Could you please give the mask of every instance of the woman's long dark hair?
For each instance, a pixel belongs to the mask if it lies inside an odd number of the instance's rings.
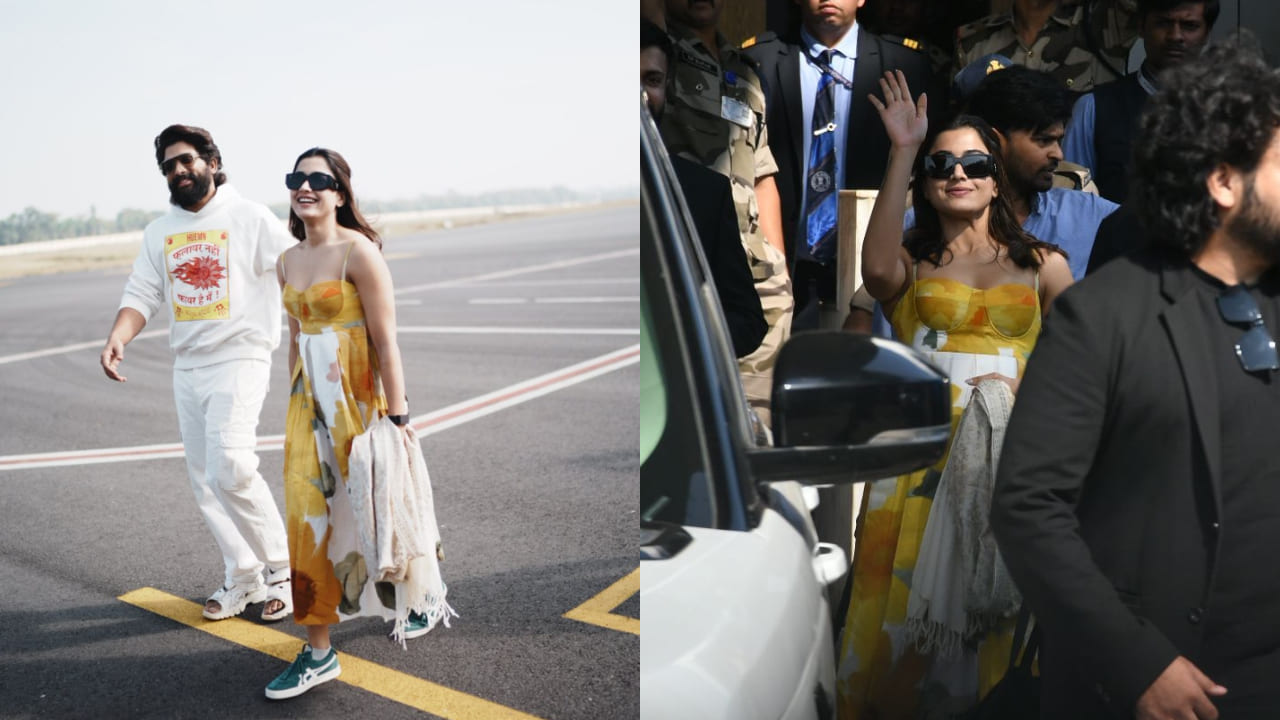
[[[960,114],[934,132],[922,146],[916,159],[912,187],[913,206],[915,211],[915,225],[906,232],[904,246],[914,261],[926,260],[936,266],[942,265],[949,250],[943,236],[939,214],[926,196],[925,187],[930,178],[924,173],[923,160],[941,133],[964,128],[973,129],[980,137],[988,153],[996,159],[994,179],[998,191],[990,207],[988,223],[990,236],[1006,248],[1010,259],[1020,268],[1038,269],[1041,263],[1038,250],[1051,250],[1066,255],[1061,249],[1054,245],[1039,240],[1024,230],[1018,222],[1009,197],[1010,188],[1001,159],[1001,148],[995,132],[985,121],[976,116]]]
[[[340,153],[325,148],[313,147],[303,152],[297,159],[294,166],[295,171],[302,160],[311,157],[322,157],[326,162],[338,184],[334,189],[346,201],[336,209],[336,220],[340,226],[355,230],[366,236],[381,250],[382,244],[380,237],[360,212],[351,183],[351,171],[349,165]],[[305,239],[305,226],[301,219],[291,209],[289,215],[289,228],[292,235],[300,241]]]

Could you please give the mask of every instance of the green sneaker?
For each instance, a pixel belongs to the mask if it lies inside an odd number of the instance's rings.
[[[432,625],[427,615],[415,612],[410,612],[406,620],[404,631],[404,635],[405,639],[412,639],[425,635],[432,629]]]
[[[315,686],[336,678],[342,673],[335,650],[331,647],[327,656],[321,660],[313,660],[311,648],[307,643],[304,647],[292,664],[266,687],[266,697],[274,700],[291,698],[303,694]]]

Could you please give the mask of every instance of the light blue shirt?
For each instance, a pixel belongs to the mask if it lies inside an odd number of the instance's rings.
[[[1093,194],[1071,189],[1055,187],[1035,195],[1031,211],[1021,227],[1039,240],[1056,245],[1067,253],[1069,265],[1074,281],[1084,277],[1092,247],[1101,221],[1118,208],[1117,204]],[[878,304],[873,328],[876,334],[891,338],[892,334]],[[915,225],[914,208],[908,208],[904,216],[904,231]]]
[[[1064,160],[1084,166],[1092,171],[1096,166],[1096,160],[1094,144],[1095,112],[1096,106],[1093,93],[1089,93],[1082,96],[1074,105],[1071,118],[1066,128],[1062,144]]]
[[[846,79],[853,81],[857,51],[858,27],[856,21],[836,46],[827,48],[802,29],[801,34],[801,50],[814,58],[827,49],[834,50],[831,67]],[[807,172],[811,145],[814,101],[822,72],[816,65],[802,57],[799,65],[802,106],[803,164]],[[833,131],[836,162],[836,187],[844,188],[844,175],[852,91],[838,82],[833,82],[836,130]],[[802,178],[802,194],[800,208],[807,207],[808,183]],[[806,219],[802,211],[799,221],[798,238],[806,237]]]

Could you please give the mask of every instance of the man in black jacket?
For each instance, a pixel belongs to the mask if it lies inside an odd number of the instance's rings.
[[[1063,143],[1063,153],[1066,160],[1089,168],[1102,196],[1116,203],[1123,203],[1128,194],[1128,174],[1139,118],[1147,99],[1158,88],[1160,72],[1196,56],[1206,41],[1220,12],[1219,0],[1138,0],[1138,26],[1147,56],[1138,71],[1097,87],[1077,101]]]
[[[1216,48],[1168,73],[1168,83],[1149,99],[1134,164],[1141,182],[1133,196],[1149,247],[1106,265],[1059,296],[1025,372],[1007,433],[993,498],[991,525],[1007,564],[1042,630],[1042,718],[1235,718],[1276,717],[1280,692],[1280,576],[1268,563],[1280,545],[1280,459],[1271,436],[1280,425],[1280,362],[1272,339],[1280,324],[1280,78],[1246,42]]]
[[[843,188],[880,188],[888,156],[889,140],[868,95],[880,94],[879,79],[889,70],[903,70],[914,93],[929,92],[929,112],[935,119],[946,107],[946,98],[933,81],[929,60],[915,40],[892,39],[871,34],[856,23],[856,12],[865,0],[799,0],[802,27],[799,44],[786,43],[769,33],[744,43],[744,52],[760,65],[759,74],[766,91],[770,149],[779,168],[776,180],[781,205],[785,248],[792,274],[795,309],[793,331],[818,327],[818,300],[833,308],[836,297],[834,191]],[[819,169],[820,159],[812,156],[822,135],[829,133],[833,143],[833,168]],[[825,112],[817,106],[823,93],[829,94],[833,117],[816,119]],[[810,222],[810,216],[825,215],[823,220]]]

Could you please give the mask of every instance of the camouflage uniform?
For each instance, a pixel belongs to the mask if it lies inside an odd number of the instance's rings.
[[[730,178],[740,233],[769,329],[759,348],[738,362],[748,400],[768,427],[772,372],[778,350],[789,335],[793,303],[785,255],[767,241],[759,225],[755,186],[757,180],[777,173],[777,166],[767,144],[765,101],[753,63],[718,35],[719,62],[692,32],[672,22],[670,29],[675,47],[671,71],[672,85],[659,129],[669,152],[687,158]]]
[[[957,29],[956,56],[952,75],[985,55],[998,54],[1010,58],[1014,63],[1038,70],[1047,71],[1075,93],[1089,92],[1096,85],[1117,79],[1125,73],[1129,52],[1137,37],[1136,16],[1136,0],[1084,0],[1077,2],[1062,1],[1029,48],[1018,41],[1012,11],[987,17]]]

